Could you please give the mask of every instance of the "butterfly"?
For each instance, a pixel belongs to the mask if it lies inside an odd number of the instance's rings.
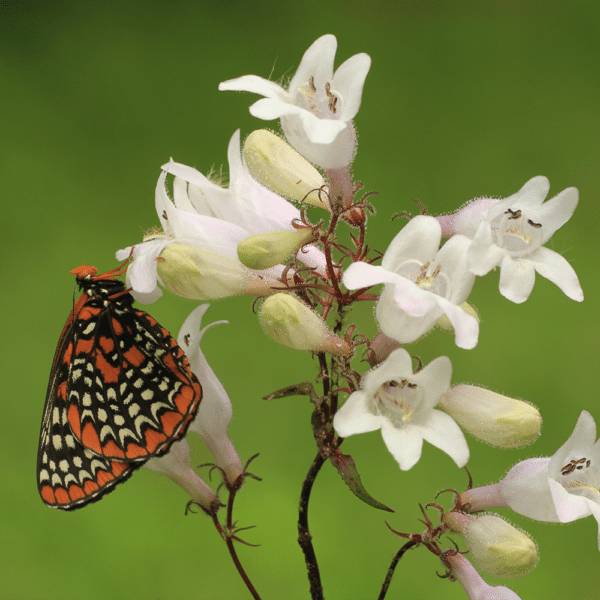
[[[40,496],[48,506],[71,511],[98,500],[128,478],[149,459],[166,454],[173,442],[183,437],[196,414],[202,398],[202,389],[183,351],[167,331],[147,313],[132,306],[134,300],[124,283],[115,278],[123,273],[123,266],[98,276],[96,267],[80,266],[72,271],[82,292],[68,318],[58,343],[52,366],[42,421],[37,462],[37,479]]]

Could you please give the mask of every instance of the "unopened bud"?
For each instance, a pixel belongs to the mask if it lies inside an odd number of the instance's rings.
[[[278,231],[251,236],[241,241],[237,248],[238,257],[243,264],[251,269],[260,270],[270,268],[283,262],[305,245],[314,239],[313,229],[308,228]]]
[[[281,285],[276,279],[263,274],[259,275],[249,270],[240,263],[222,255],[182,244],[169,244],[161,253],[157,261],[157,271],[164,286],[173,293],[188,299],[209,300],[238,295],[254,295],[263,296],[272,293],[272,286]]]
[[[538,558],[537,547],[535,543],[527,534],[513,526],[498,516],[484,514],[477,517],[456,512],[451,512],[444,515],[443,522],[453,531],[463,536],[476,562],[482,570],[497,577],[506,578],[514,578],[526,575],[536,566]]]
[[[246,139],[243,151],[243,156],[245,164],[253,178],[266,187],[277,193],[293,200],[305,202],[329,210],[328,195],[320,189],[326,184],[324,179],[317,169],[281,138],[266,129],[261,129],[252,132]]]
[[[537,408],[526,402],[515,399],[475,386],[464,384],[459,384],[451,388],[442,395],[438,407],[445,411],[460,425],[476,437],[497,447],[510,448],[522,447],[533,442],[538,437],[541,428],[542,418]]]
[[[266,334],[277,342],[294,349],[318,352],[327,352],[334,355],[348,355],[351,351],[349,344],[331,332],[321,318],[307,306],[292,295],[284,293],[277,293],[265,300],[260,310],[260,322]]]

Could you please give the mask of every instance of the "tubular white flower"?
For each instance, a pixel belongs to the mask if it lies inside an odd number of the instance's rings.
[[[588,411],[582,411],[574,430],[569,438],[552,457],[534,458],[517,463],[499,483],[467,491],[461,497],[461,502],[471,504],[471,511],[481,510],[492,507],[508,506],[516,512],[535,520],[567,523],[593,514],[599,524],[598,545],[600,550],[600,440],[596,441],[596,424]]]
[[[473,565],[460,553],[446,555],[445,560],[449,565],[452,570],[452,573],[463,586],[467,595],[470,600],[522,600],[515,592],[504,586],[491,586],[483,580]]]
[[[526,402],[504,396],[477,386],[458,384],[449,389],[441,398],[438,406],[452,417],[460,425],[476,437],[493,445],[506,448],[515,448],[522,447],[533,442],[539,436],[542,420],[539,410]]]
[[[189,445],[186,438],[173,443],[167,454],[158,458],[152,458],[146,462],[144,466],[150,469],[166,475],[186,491],[192,499],[210,513],[216,512],[220,504],[218,497],[213,491],[197,474],[189,465],[190,453]]]
[[[497,577],[506,578],[514,578],[524,576],[534,569],[538,561],[537,546],[530,536],[498,516],[487,514],[474,516],[456,512],[448,512],[443,517],[443,522],[453,531],[463,536],[478,566],[484,571]]]
[[[486,198],[477,199],[467,205],[456,214],[439,218],[445,228],[451,232],[468,236],[473,240],[467,252],[468,268],[477,275],[485,275],[496,266],[500,266],[500,291],[503,296],[516,303],[524,302],[529,296],[533,288],[536,271],[554,283],[570,298],[577,301],[583,301],[583,294],[575,271],[561,255],[543,246],[561,226],[570,219],[578,203],[578,190],[571,186],[544,203],[550,185],[547,177],[537,176],[528,181],[519,191],[505,199],[494,200]]]
[[[466,250],[470,242],[465,236],[454,236],[440,249],[441,227],[435,218],[426,216],[416,216],[396,236],[386,251],[380,267],[361,262],[352,263],[344,273],[343,284],[350,289],[359,289],[382,283],[386,284],[377,306],[376,315],[382,332],[401,343],[413,342],[432,328],[440,317],[445,313],[454,327],[456,344],[461,348],[472,349],[478,342],[479,322],[460,306],[467,298],[472,288],[475,278],[466,268]]]
[[[215,325],[226,323],[226,321],[214,322],[201,329],[201,321],[210,304],[203,304],[194,309],[187,318],[182,326],[177,339],[179,345],[186,353],[192,370],[201,383],[203,395],[196,418],[189,427],[189,431],[197,433],[203,440],[218,466],[223,470],[229,484],[233,485],[243,473],[242,463],[229,437],[227,429],[232,417],[232,406],[228,394],[214,372],[210,367],[200,348],[200,343],[207,330]]]
[[[287,201],[257,183],[242,165],[240,154],[240,138],[238,129],[233,135],[229,145],[230,183],[229,190],[218,186],[196,170],[172,161],[164,166],[156,187],[155,202],[156,210],[163,229],[162,233],[147,236],[146,241],[134,247],[133,260],[127,271],[127,282],[138,302],[149,303],[156,301],[162,294],[157,284],[165,284],[157,271],[157,261],[167,245],[175,243],[188,246],[202,258],[208,252],[230,260],[242,267],[237,256],[237,246],[244,239],[252,235],[281,230],[295,231],[291,221],[300,217],[300,212]],[[256,274],[241,273],[242,281],[231,281],[232,288],[245,287],[244,278],[263,277],[265,290],[279,281],[283,266],[279,265]],[[297,258],[323,275],[326,270],[324,254],[314,246],[306,246]],[[167,172],[174,175],[172,202],[166,188]],[[188,296],[206,300],[223,297],[208,293]],[[128,247],[117,252],[117,259],[125,260],[132,250]],[[223,269],[223,276],[236,271],[236,267],[228,263],[229,267]]]
[[[449,389],[452,369],[449,357],[438,357],[418,373],[413,374],[410,355],[403,349],[397,349],[380,365],[363,376],[362,389],[351,394],[334,418],[333,424],[338,434],[344,437],[380,429],[386,446],[403,470],[408,470],[417,463],[421,455],[423,439],[447,453],[461,468],[469,460],[469,450],[462,431],[449,415],[434,409],[443,393]]]
[[[281,126],[290,144],[308,160],[324,168],[339,168],[349,165],[354,155],[356,139],[352,122],[360,106],[363,87],[371,62],[370,56],[363,53],[355,55],[343,63],[334,74],[333,65],[337,44],[335,36],[328,34],[316,40],[306,52],[287,90],[270,81],[254,75],[249,75],[222,82],[218,90],[248,91],[265,96],[250,107],[251,115],[264,120],[281,119]]]

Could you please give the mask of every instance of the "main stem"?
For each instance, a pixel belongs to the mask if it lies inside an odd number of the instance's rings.
[[[323,590],[321,582],[319,569],[308,524],[308,507],[311,491],[316,477],[324,463],[325,459],[318,453],[315,458],[305,479],[302,488],[299,508],[298,531],[298,542],[304,554],[310,585],[310,592],[312,600],[323,600]]]

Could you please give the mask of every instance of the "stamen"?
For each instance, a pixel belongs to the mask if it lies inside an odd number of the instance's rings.
[[[313,93],[317,91],[314,82],[314,78],[315,77],[311,76],[308,82],[309,86]]]

